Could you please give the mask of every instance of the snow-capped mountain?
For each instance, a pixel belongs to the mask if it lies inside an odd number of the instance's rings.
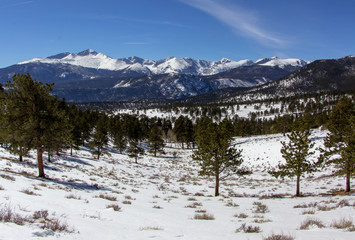
[[[18,73],[29,74],[36,80],[49,83],[55,83],[54,89],[56,94],[70,101],[123,101],[151,98],[164,99],[174,99],[188,97],[206,93],[219,89],[234,87],[251,87],[281,78],[293,72],[306,65],[305,61],[298,59],[265,58],[254,62],[250,60],[235,61],[224,58],[218,61],[209,61],[197,59],[170,57],[156,61],[133,57],[115,59],[89,49],[78,53],[71,53],[67,52],[44,58],[37,58],[19,63],[6,68],[0,69],[0,84],[11,79],[13,75]]]
[[[254,62],[250,60],[246,60],[234,61],[224,58],[219,61],[207,61],[198,59],[170,57],[156,61],[143,59],[136,57],[132,57],[120,59],[115,59],[90,49],[84,51],[79,53],[63,53],[53,56],[45,58],[36,58],[31,60],[18,63],[17,65],[22,65],[32,63],[59,64],[68,64],[87,68],[91,68],[99,70],[122,71],[131,71],[146,74],[164,74],[171,73],[199,75],[203,76],[216,74],[243,66],[250,66],[256,64],[266,66],[278,66],[282,68],[286,66],[302,67],[308,64],[304,61],[299,59],[280,59],[275,57],[271,58],[265,58]]]
[[[298,70],[286,76],[270,82],[242,91],[237,92],[225,91],[217,96],[213,96],[208,99],[215,98],[211,101],[229,102],[252,100],[269,99],[277,97],[288,97],[303,94],[310,94],[322,92],[339,91],[351,91],[355,90],[355,56],[349,56],[339,59],[329,59],[317,60]],[[192,101],[197,102],[197,99],[192,99]]]

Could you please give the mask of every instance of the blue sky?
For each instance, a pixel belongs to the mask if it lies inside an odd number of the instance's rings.
[[[249,59],[254,61],[260,58],[273,56],[299,58],[306,60],[313,60],[325,58],[338,58],[355,53],[355,1],[350,0],[194,0],[31,0],[0,0],[0,68],[37,57],[45,57],[63,52],[77,52],[90,48],[114,58],[134,56],[155,60],[162,59],[169,56],[198,58],[208,60],[218,60],[224,57],[234,60]]]

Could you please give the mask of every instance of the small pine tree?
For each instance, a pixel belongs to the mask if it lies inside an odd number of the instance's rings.
[[[242,151],[231,146],[231,136],[226,125],[222,123],[219,126],[218,124],[204,120],[199,123],[203,125],[207,124],[207,127],[197,126],[196,142],[198,146],[198,150],[194,151],[192,158],[199,163],[201,170],[199,173],[200,175],[215,176],[215,196],[219,196],[220,179],[221,180],[233,174],[243,175],[251,172],[239,167],[243,161],[241,154]]]
[[[335,168],[335,174],[340,175],[346,175],[346,192],[351,192],[351,184],[350,182],[352,174],[355,174],[355,105],[351,99],[346,97],[341,99],[331,113],[328,121],[325,127],[330,131],[324,142],[325,149],[320,149],[322,153],[319,160],[326,165],[333,165]]]
[[[162,131],[158,126],[154,125],[151,129],[149,134],[148,139],[149,152],[154,154],[154,158],[155,157],[157,156],[157,152],[164,153],[163,149],[165,145],[164,142],[164,140],[162,138]]]
[[[92,141],[89,142],[89,144],[92,149],[96,148],[96,149],[92,154],[97,156],[97,159],[99,159],[102,154],[107,153],[104,151],[104,147],[107,145],[108,141],[108,134],[106,126],[107,126],[107,120],[105,115],[102,115],[98,120],[96,126],[95,131],[92,136]]]
[[[296,196],[300,196],[300,179],[305,173],[309,173],[313,172],[317,170],[317,163],[310,160],[307,158],[314,153],[310,151],[314,145],[310,139],[310,133],[309,129],[302,126],[300,126],[295,129],[289,134],[287,136],[289,139],[289,143],[281,142],[282,146],[281,150],[282,156],[285,159],[286,163],[277,165],[278,170],[274,170],[270,171],[270,174],[276,177],[292,177],[296,176]]]
[[[128,150],[127,148],[127,153],[130,158],[134,158],[135,159],[135,163],[138,163],[138,159],[140,155],[144,155],[144,150],[143,148],[139,146],[138,141],[130,141],[129,146]]]

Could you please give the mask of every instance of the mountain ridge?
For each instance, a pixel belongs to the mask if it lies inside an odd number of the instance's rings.
[[[78,53],[68,53],[70,52],[61,53],[45,58],[36,58],[18,63],[15,65],[21,65],[30,63],[69,64],[77,66],[102,70],[119,71],[136,71],[145,74],[159,74],[174,73],[199,75],[203,76],[216,74],[243,66],[248,66],[256,64],[259,65],[258,63],[251,60],[243,60],[235,61],[225,58],[218,61],[210,61],[185,57],[183,58],[173,57],[169,57],[155,61],[141,58],[135,56],[118,59],[112,58],[104,54],[99,53],[92,49],[88,49]],[[265,59],[269,59],[269,63],[264,61],[261,63],[266,66],[279,66],[282,68],[287,65],[291,65],[297,67],[302,67],[308,64],[305,60],[291,58],[285,59],[275,57],[271,58],[263,58]]]

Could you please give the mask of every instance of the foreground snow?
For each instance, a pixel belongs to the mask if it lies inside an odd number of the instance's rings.
[[[221,197],[213,197],[214,187],[213,178],[203,178],[198,175],[198,167],[191,159],[192,150],[181,150],[176,145],[168,144],[165,156],[159,157],[146,156],[136,164],[125,155],[112,151],[110,156],[106,156],[98,161],[93,159],[89,150],[84,147],[73,155],[65,154],[55,158],[53,163],[46,163],[46,173],[49,178],[44,180],[36,178],[37,170],[35,163],[35,154],[26,158],[24,163],[17,162],[15,157],[0,147],[0,212],[10,208],[14,212],[22,216],[32,216],[35,211],[47,210],[51,219],[58,219],[63,223],[67,223],[69,232],[59,232],[41,228],[46,220],[42,219],[22,225],[0,222],[0,239],[152,239],[250,239],[261,239],[275,233],[293,236],[297,239],[354,239],[355,233],[331,227],[332,223],[344,219],[355,221],[355,195],[329,195],[332,191],[342,189],[345,183],[343,178],[331,177],[329,171],[302,179],[300,191],[308,197],[294,198],[295,184],[293,179],[278,180],[270,176],[266,170],[281,161],[280,142],[287,139],[281,135],[270,135],[235,139],[235,146],[243,150],[245,165],[253,169],[253,174],[242,178],[232,177],[221,183]],[[300,230],[301,223],[310,218],[321,221],[326,227],[322,228],[311,226],[309,230]],[[260,227],[260,233],[235,232],[244,222],[247,226]],[[317,129],[311,136],[319,147],[326,133]],[[206,212],[214,220],[196,220],[194,215]],[[257,204],[267,206],[262,210],[257,208]],[[119,207],[119,212],[112,209],[115,205]]]

